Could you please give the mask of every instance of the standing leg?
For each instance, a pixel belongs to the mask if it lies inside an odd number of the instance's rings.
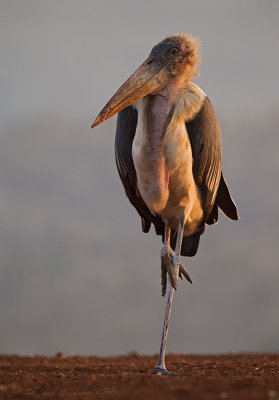
[[[167,284],[167,273],[171,276],[173,281],[171,285],[175,285],[174,272],[173,274],[172,265],[172,261],[171,257],[173,254],[173,252],[170,246],[170,240],[171,228],[167,225],[169,224],[165,223],[164,243],[163,247],[161,251],[161,278],[162,292],[162,296],[165,296],[166,292]]]
[[[165,353],[167,336],[170,318],[171,309],[172,305],[174,292],[174,288],[171,282],[170,275],[168,273],[168,295],[164,321],[163,328],[161,344],[160,350],[159,359],[155,368],[153,372],[154,374],[167,375],[173,374],[167,370],[165,364]],[[179,272],[180,258],[181,246],[183,237],[184,223],[185,220],[183,216],[179,222],[175,252],[173,259],[174,275],[177,282]],[[170,228],[166,226],[165,237],[165,242],[169,243],[170,232]]]

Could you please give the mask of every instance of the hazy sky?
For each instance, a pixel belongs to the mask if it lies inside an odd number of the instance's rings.
[[[126,198],[116,171],[113,149],[115,117],[92,131],[89,126],[111,95],[148,55],[153,45],[168,35],[177,32],[190,32],[199,37],[202,43],[203,65],[197,82],[209,96],[220,118],[223,132],[224,172],[242,219],[235,224],[222,217],[218,225],[205,229],[197,257],[184,261],[194,281],[192,286],[180,282],[175,298],[167,350],[178,352],[263,351],[278,350],[279,325],[278,307],[279,297],[278,242],[279,202],[278,175],[279,166],[278,111],[279,102],[278,89],[279,55],[277,50],[279,5],[278,1],[237,0],[143,1],[0,0],[1,91],[0,106],[0,352],[28,354],[56,352],[94,354],[117,354],[135,350],[147,353],[158,353],[165,303],[160,294],[160,239],[152,232],[147,235],[141,232],[140,219]]]

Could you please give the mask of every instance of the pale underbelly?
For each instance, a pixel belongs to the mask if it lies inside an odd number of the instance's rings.
[[[174,170],[169,168],[165,159],[155,170],[143,168],[146,163],[139,165],[135,164],[137,175],[137,186],[140,194],[146,204],[152,213],[160,215],[164,221],[173,228],[177,229],[179,221],[181,217],[185,218],[184,234],[189,235],[193,233],[198,229],[203,216],[200,192],[193,178],[192,171],[192,160],[187,159],[186,154]]]

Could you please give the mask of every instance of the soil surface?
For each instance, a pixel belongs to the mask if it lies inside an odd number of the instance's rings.
[[[141,356],[135,353],[118,357],[99,357],[67,356],[59,353],[54,357],[39,356],[29,357],[23,357],[15,355],[7,356],[0,356],[0,399],[137,399],[206,399],[235,399],[239,400],[260,399],[272,399],[279,400],[279,354],[242,354],[234,355],[230,354],[218,355],[183,355],[171,354],[167,356],[167,366],[170,371],[186,375],[166,377],[151,375],[152,371],[157,360],[157,356]]]

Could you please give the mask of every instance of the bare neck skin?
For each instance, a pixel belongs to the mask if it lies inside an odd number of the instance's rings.
[[[147,134],[149,138],[149,143],[154,150],[160,151],[161,146],[163,141],[165,132],[172,113],[171,113],[173,104],[176,97],[180,91],[185,86],[186,82],[182,74],[170,81],[167,85],[148,96],[148,105],[146,109]]]

